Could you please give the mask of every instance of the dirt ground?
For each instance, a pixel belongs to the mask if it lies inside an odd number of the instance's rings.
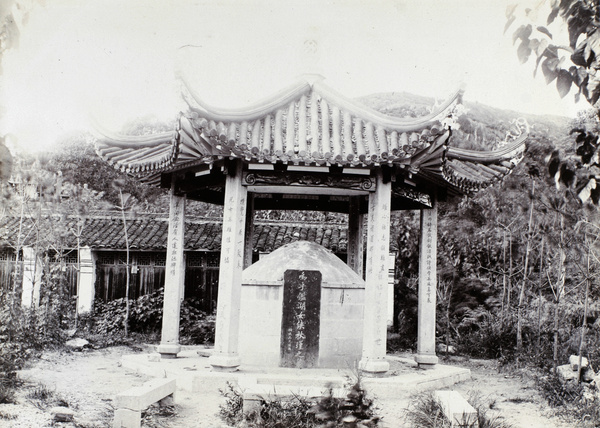
[[[0,404],[0,427],[22,428],[51,427],[68,427],[91,428],[112,426],[113,409],[112,400],[115,394],[145,382],[149,378],[132,372],[121,366],[120,359],[123,354],[133,353],[131,349],[122,346],[107,349],[68,353],[50,352],[45,354],[20,373],[20,378],[26,381],[18,393],[16,404]],[[474,393],[487,403],[491,403],[490,415],[502,417],[514,427],[534,428],[571,427],[576,425],[552,416],[552,412],[534,388],[532,380],[520,373],[511,373],[497,370],[495,361],[473,360],[469,361],[455,357],[450,364],[471,368],[472,380],[451,387],[466,397]],[[216,414],[224,398],[218,395],[177,391],[176,398],[175,415],[155,416],[151,422],[153,426],[192,428],[218,428],[225,427]],[[409,396],[378,401],[379,413],[384,417],[384,427],[397,428],[408,426],[402,418],[410,400]],[[75,411],[75,423],[52,423],[49,408],[61,404],[66,405]],[[49,392],[50,398],[40,399],[44,392]]]

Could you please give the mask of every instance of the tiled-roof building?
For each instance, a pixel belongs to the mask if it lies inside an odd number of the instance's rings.
[[[105,301],[125,297],[125,256],[126,246],[123,222],[119,216],[104,215],[85,218],[79,244],[90,257],[85,263],[91,264],[92,274],[89,278],[92,282],[94,299]],[[196,297],[202,301],[203,309],[210,312],[214,310],[217,293],[218,265],[221,246],[222,224],[219,218],[207,219],[187,219],[185,240],[186,272],[185,297]],[[164,216],[139,215],[126,220],[129,246],[134,275],[130,290],[130,298],[136,298],[164,286],[164,281],[168,232],[168,219]],[[21,258],[28,255],[39,237],[36,233],[37,228],[65,231],[57,241],[64,250],[61,257],[68,270],[71,294],[76,295],[77,238],[71,231],[76,229],[77,217],[63,218],[48,216],[41,219],[41,226],[35,218],[4,217],[0,221],[0,277],[4,286],[8,286],[15,258],[14,249],[19,235],[19,242],[26,250],[21,252]],[[253,259],[257,260],[261,254],[269,253],[286,244],[300,240],[306,240],[321,245],[345,260],[347,248],[347,225],[343,223],[296,222],[268,220],[255,222],[253,236]],[[60,260],[56,253],[51,253],[50,262]]]

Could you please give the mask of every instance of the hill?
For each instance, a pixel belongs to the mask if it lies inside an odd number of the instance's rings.
[[[530,127],[530,140],[549,142],[558,147],[567,148],[570,144],[567,140],[571,119],[559,116],[526,114],[511,110],[500,109],[475,102],[463,102],[466,112],[459,119],[460,128],[454,132],[451,144],[457,147],[479,150],[488,149],[493,149],[495,145],[504,140],[513,123],[518,119],[522,118],[526,120]],[[379,112],[398,117],[418,117],[428,114],[436,102],[433,98],[402,92],[392,92],[390,93],[379,93],[359,98],[358,101]]]

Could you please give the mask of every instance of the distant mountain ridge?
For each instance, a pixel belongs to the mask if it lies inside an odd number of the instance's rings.
[[[551,141],[554,145],[562,147],[569,144],[568,135],[571,125],[572,118],[550,115],[536,115],[492,107],[476,102],[463,102],[466,112],[459,119],[460,128],[454,131],[451,146],[480,150],[487,150],[494,149],[496,145],[504,140],[513,122],[517,119],[524,118],[530,126],[530,137],[534,139],[542,138]],[[358,98],[358,101],[375,110],[388,115],[399,117],[412,117],[416,118],[428,114],[436,102],[433,98],[402,92],[391,92],[389,93],[378,93]]]

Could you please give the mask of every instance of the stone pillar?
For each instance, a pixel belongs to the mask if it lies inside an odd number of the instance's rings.
[[[360,212],[360,197],[352,196],[351,195],[349,203],[348,230],[347,261],[348,266],[352,269],[362,278],[364,277],[363,261],[364,257],[364,238],[363,229],[364,217]]]
[[[395,263],[396,255],[397,254],[393,253],[388,256],[388,298],[387,315],[387,319],[388,327],[393,326],[394,316],[394,299],[395,277]]]
[[[161,342],[157,349],[162,358],[175,358],[180,350],[179,339],[180,307],[185,276],[184,249],[185,215],[185,196],[175,196],[175,179],[173,178],[171,189],[166,264]]]
[[[369,194],[366,278],[362,358],[359,364],[359,369],[366,373],[375,374],[386,372],[389,368],[389,364],[386,360],[387,320],[388,276],[388,269],[391,199],[391,182],[383,183],[382,172],[378,169],[376,180],[376,191]]]
[[[427,368],[437,364],[438,360],[435,347],[436,333],[436,272],[437,250],[437,203],[433,200],[433,207],[429,209],[421,209],[420,225],[419,266],[418,305],[418,337],[416,362],[422,367]]]
[[[92,252],[89,246],[80,247],[79,255],[80,265],[79,275],[78,304],[78,313],[83,314],[90,313],[93,309],[95,293],[94,282],[95,284],[95,267]]]
[[[244,269],[252,265],[253,251],[254,225],[254,193],[247,193],[247,207],[246,216],[245,231],[244,254]]]
[[[222,242],[220,260],[216,326],[215,331],[215,343],[213,355],[209,359],[210,364],[217,370],[234,371],[240,364],[238,349],[239,323],[241,300],[241,280],[244,261],[244,254],[247,195],[247,188],[242,185],[242,163],[238,162],[234,169],[230,170],[225,182],[225,196],[223,213],[223,223]]]
[[[23,247],[22,250],[23,266],[22,289],[21,302],[24,307],[39,307],[40,291],[40,287],[42,272],[42,267],[41,262],[37,256],[34,248],[28,247]]]

